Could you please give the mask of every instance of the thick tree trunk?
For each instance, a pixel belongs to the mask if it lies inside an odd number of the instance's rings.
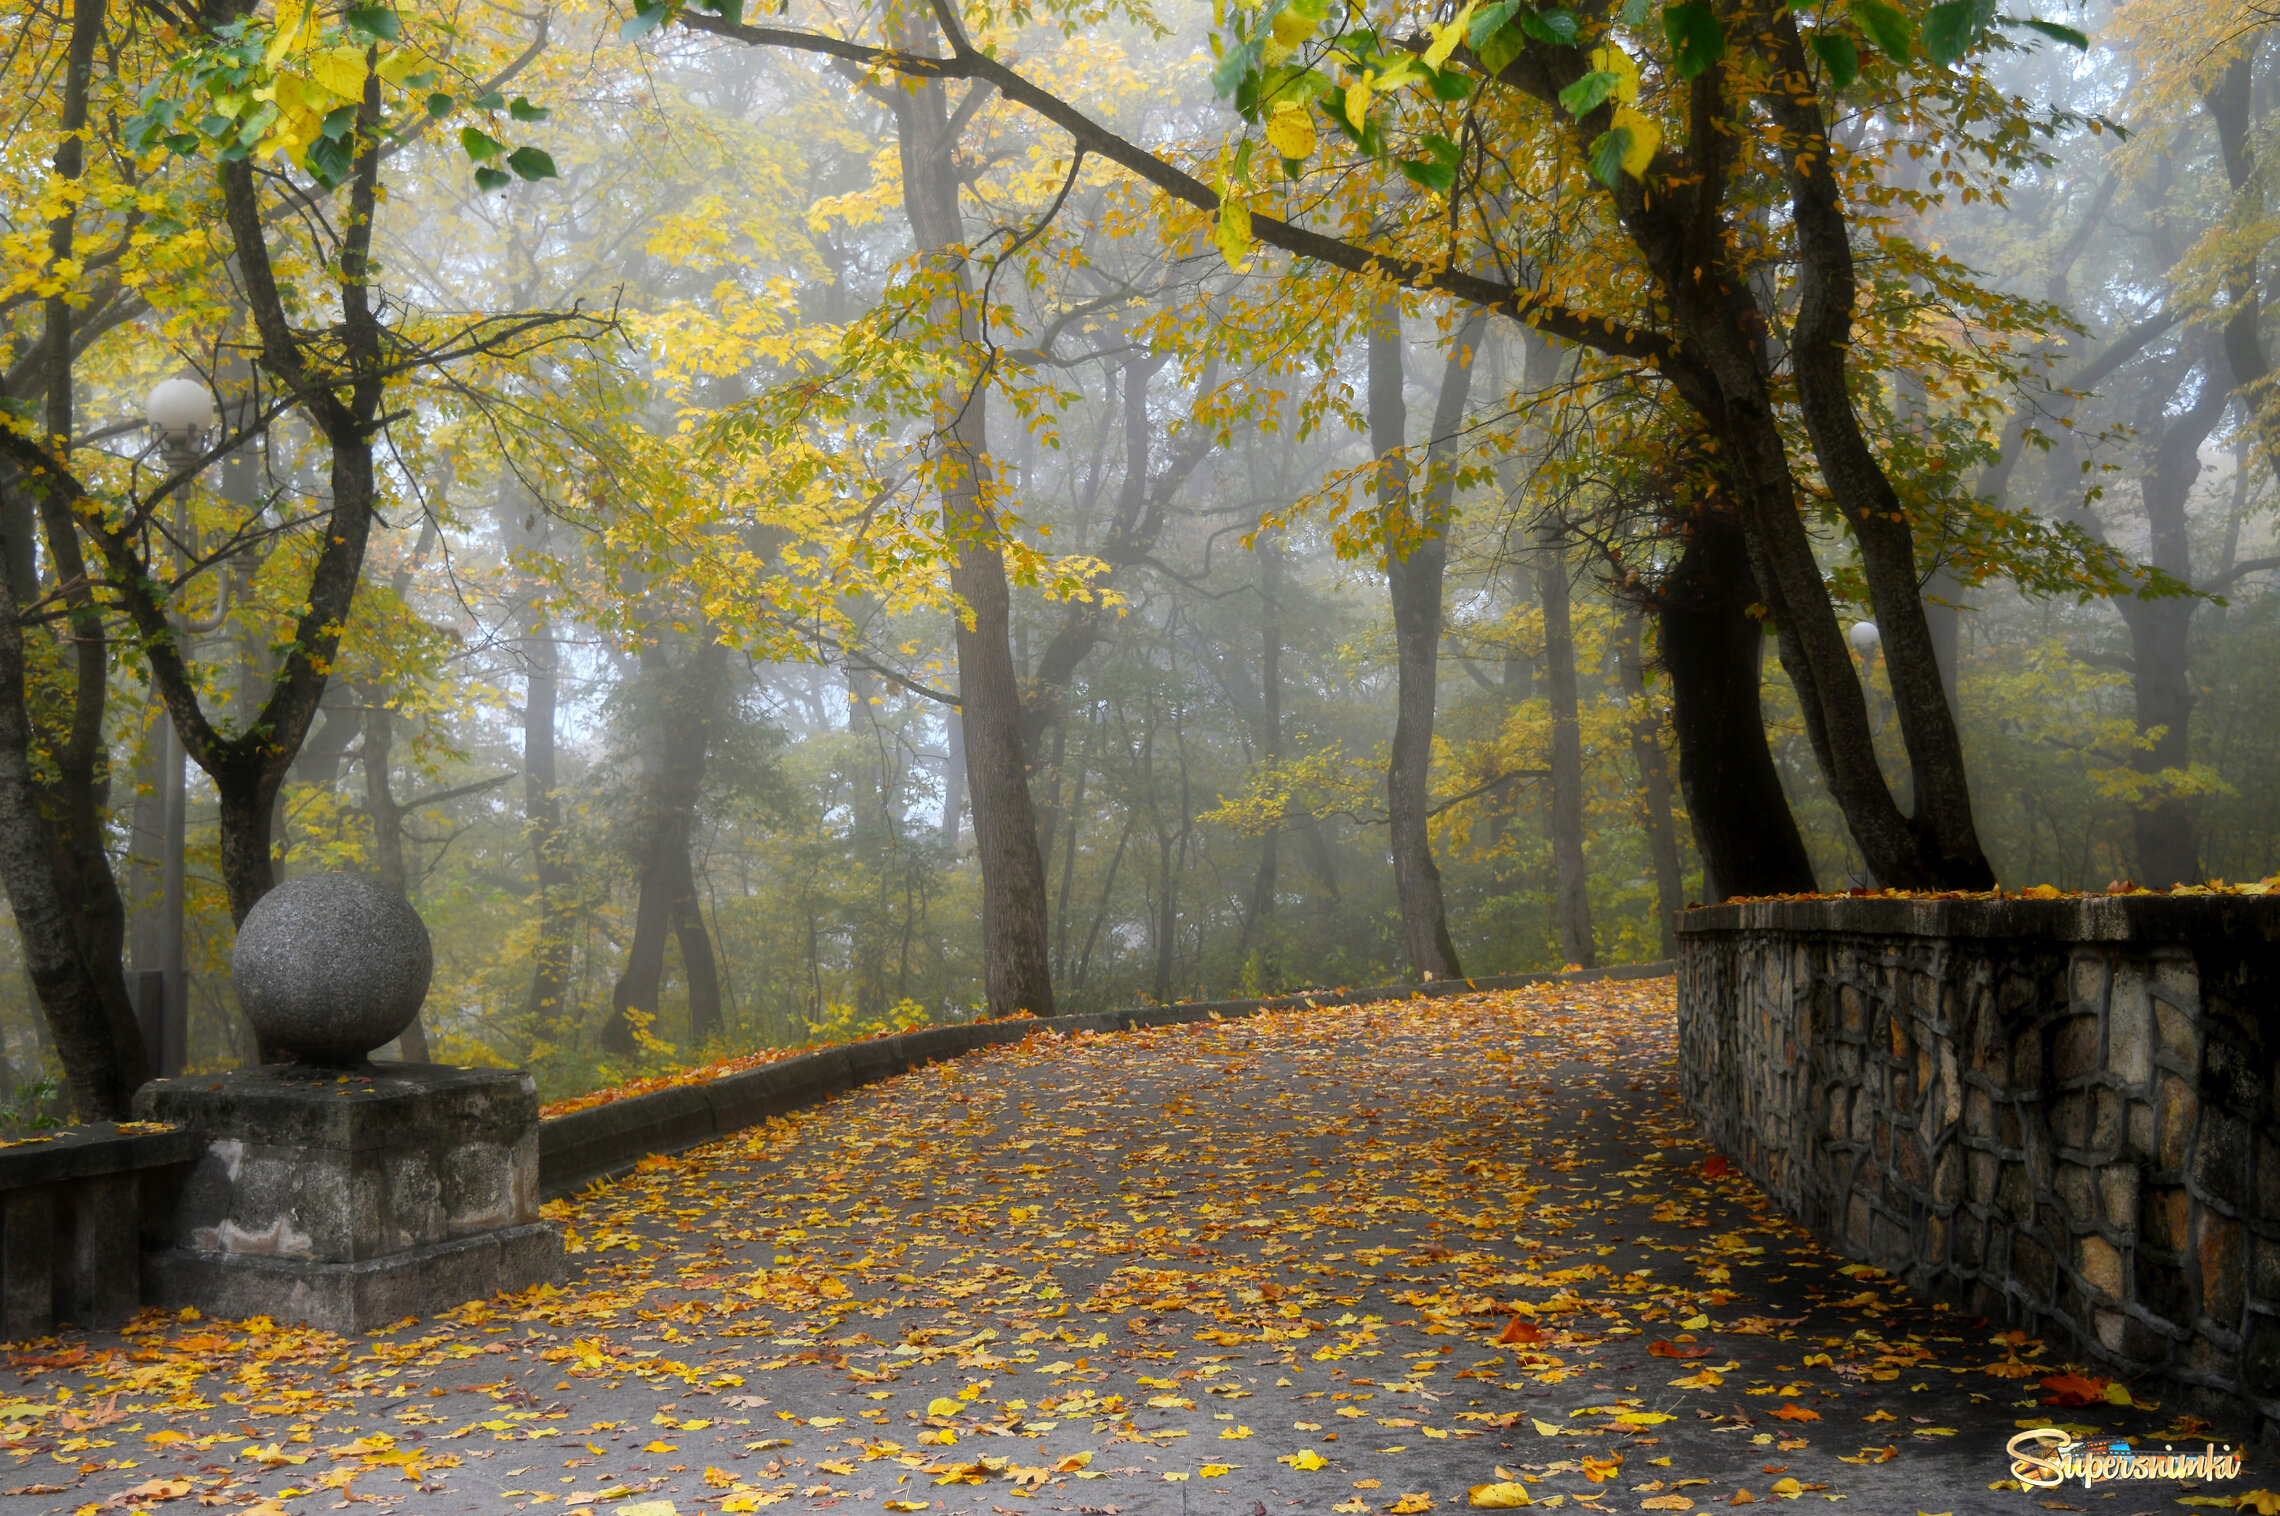
[[[1554,862],[1555,918],[1564,964],[1582,968],[1596,967],[1596,945],[1590,906],[1585,841],[1584,783],[1577,672],[1571,617],[1571,598],[1564,537],[1556,525],[1548,525],[1539,535],[1538,585],[1543,611],[1546,680],[1550,718],[1551,830]]]
[[[1728,516],[1705,510],[1696,515],[1680,559],[1658,594],[1659,649],[1662,666],[1670,678],[1681,788],[1704,872],[1704,894],[1710,904],[1732,897],[1812,892],[1817,888],[1811,864],[1766,741],[1760,696],[1764,627],[1750,610],[1760,599],[1741,525]]]
[[[689,1031],[692,1050],[717,1030],[721,1013],[718,976],[695,888],[691,846],[713,729],[718,722],[726,672],[726,649],[700,625],[696,642],[676,668],[661,645],[651,641],[642,651],[644,767],[636,826],[636,928],[600,1040],[604,1049],[623,1057],[637,1053],[636,1020],[645,1015],[653,1029],[659,1016],[667,938],[678,938],[689,996]]]
[[[2131,634],[2134,713],[2141,740],[2151,744],[2132,749],[2131,767],[2149,778],[2189,766],[2191,719],[2195,698],[2189,667],[2190,625],[2198,603],[2189,595],[2153,600],[2120,599],[2115,603]],[[2149,562],[2182,583],[2190,583],[2192,570],[2187,512],[2190,495],[2202,472],[2200,448],[2231,401],[2223,355],[2212,346],[2202,359],[2204,380],[2196,403],[2186,413],[2160,424],[2150,464],[2140,478],[2140,500],[2149,527]],[[2138,807],[2132,820],[2140,884],[2154,888],[2199,881],[2200,873],[2196,811],[2190,800],[2168,793]]]
[[[939,399],[937,479],[953,555],[949,581],[962,607],[955,626],[961,702],[959,713],[983,896],[982,926],[989,1015],[1053,1014],[1046,883],[1027,771],[1020,684],[1010,645],[1010,596],[987,473],[987,382],[972,354],[979,338],[959,207],[960,171],[953,158],[957,134],[939,82],[893,90],[907,216],[944,289],[938,330],[954,334],[961,379],[950,380]]]
[[[1657,922],[1660,951],[1664,959],[1676,958],[1675,918],[1684,905],[1683,864],[1672,815],[1672,782],[1663,740],[1664,723],[1649,694],[1642,648],[1642,615],[1636,606],[1626,607],[1618,653],[1619,668],[1630,705],[1629,733],[1634,761],[1639,773],[1641,812],[1657,889]]]
[[[1485,318],[1468,318],[1447,360],[1426,457],[1423,497],[1415,501],[1406,454],[1407,415],[1398,301],[1383,301],[1370,330],[1368,349],[1368,411],[1371,447],[1378,460],[1376,495],[1383,525],[1398,667],[1397,715],[1387,782],[1392,863],[1411,969],[1425,979],[1462,977],[1429,836],[1431,755],[1436,702],[1448,505],[1454,482],[1450,461],[1469,391],[1472,357]]]
[[[148,1078],[147,1055],[121,989],[116,998],[105,993],[102,977],[120,978],[115,952],[107,967],[89,961],[58,882],[51,849],[45,843],[31,758],[33,732],[26,712],[25,653],[17,602],[0,579],[0,873],[18,929],[27,971],[82,1120],[126,1120],[134,1091]]]

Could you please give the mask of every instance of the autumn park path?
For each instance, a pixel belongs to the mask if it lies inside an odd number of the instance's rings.
[[[1033,1038],[875,1085],[549,1208],[568,1228],[575,1272],[568,1285],[351,1340],[257,1324],[150,1318],[127,1332],[20,1346],[0,1387],[0,1514],[216,1507],[265,1515],[390,1506],[409,1512],[598,1511],[647,1516],[827,1508],[966,1516],[1263,1516],[1454,1511],[1474,1502],[1629,1512],[1844,1498],[1853,1512],[2169,1509],[2174,1489],[2028,1494],[2006,1487],[2001,1446],[2022,1420],[2188,1435],[2152,1408],[2046,1409],[2042,1346],[1910,1301],[1890,1281],[1841,1267],[1695,1143],[1675,1097],[1669,981],[1638,980],[1302,1012],[1117,1035]]]

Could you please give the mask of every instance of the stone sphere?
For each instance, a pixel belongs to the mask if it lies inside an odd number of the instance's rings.
[[[306,1064],[354,1064],[398,1036],[420,1011],[433,971],[432,947],[423,921],[408,900],[368,876],[338,872],[291,877],[257,902],[238,931],[231,966],[244,1013],[266,1048]]]

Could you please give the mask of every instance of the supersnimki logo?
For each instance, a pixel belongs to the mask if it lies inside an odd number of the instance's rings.
[[[2180,1450],[2165,1444],[2159,1450],[2116,1437],[2082,1439],[2057,1426],[2018,1432],[2006,1445],[2012,1476],[2029,1489],[2052,1489],[2077,1478],[2086,1487],[2124,1481],[2181,1481],[2212,1482],[2238,1478],[2244,1459],[2236,1449],[2207,1444],[2200,1450]]]

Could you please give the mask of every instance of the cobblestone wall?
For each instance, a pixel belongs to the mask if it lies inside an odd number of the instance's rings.
[[[1682,918],[1678,992],[1682,1086],[1705,1138],[1829,1245],[1901,1277],[1914,1289],[2049,1338],[2120,1375],[2158,1374],[2183,1399],[2270,1444],[2280,1443],[2280,945],[2280,900],[2234,897],[2096,897],[2084,900],[1767,902],[1697,909]]]

